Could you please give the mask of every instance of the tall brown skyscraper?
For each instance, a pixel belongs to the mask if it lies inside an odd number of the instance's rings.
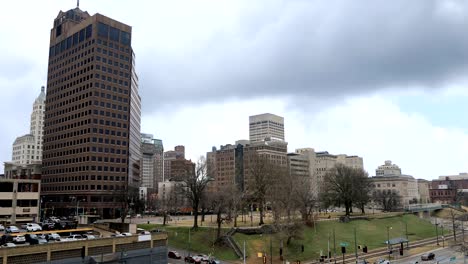
[[[141,99],[138,93],[138,80],[135,70],[134,55],[131,45],[131,27],[100,14],[90,15],[77,7],[65,12],[60,11],[51,29],[44,133],[43,169],[42,183],[43,207],[48,214],[63,215],[72,215],[76,213],[90,215],[99,215],[106,218],[119,216],[123,191],[139,186],[140,152],[140,127]]]

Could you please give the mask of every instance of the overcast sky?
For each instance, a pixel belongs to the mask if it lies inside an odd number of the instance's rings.
[[[296,148],[309,147],[335,154],[359,155],[364,158],[365,169],[374,176],[376,167],[389,158],[401,167],[403,173],[426,179],[468,171],[468,119],[464,117],[468,110],[468,77],[468,2],[436,0],[368,0],[354,1],[272,0],[194,1],[170,0],[162,1],[86,0],[80,2],[80,7],[91,14],[100,13],[133,26],[132,45],[136,54],[136,64],[142,100],[142,132],[154,134],[156,138],[162,139],[166,151],[179,144],[185,145],[188,157],[194,159],[217,146],[248,138],[248,116],[268,112],[285,117],[285,131],[290,153]],[[29,132],[29,121],[33,101],[47,81],[47,63],[50,29],[59,11],[75,8],[76,0],[16,1],[2,3],[0,35],[0,82],[1,102],[0,161],[11,161],[11,145],[16,137]]]

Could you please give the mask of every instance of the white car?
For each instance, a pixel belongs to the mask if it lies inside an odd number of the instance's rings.
[[[1,223],[0,225],[0,231],[4,231],[5,229],[5,228]]]
[[[60,241],[61,237],[56,233],[53,233],[49,234],[46,236],[47,240],[58,241]]]
[[[13,242],[16,243],[21,244],[26,242],[26,238],[24,236],[20,235],[13,237]]]
[[[81,235],[77,234],[73,234],[75,235],[71,235],[67,237],[65,241],[71,241],[84,240],[84,239]]]
[[[19,233],[20,231],[18,227],[14,226],[8,226],[5,231],[7,233]]]
[[[5,248],[15,247],[17,246],[13,243],[9,242],[1,246]]]
[[[95,239],[97,238],[93,235],[87,234],[83,234],[82,237],[89,240],[91,239]]]
[[[42,230],[41,226],[37,225],[39,224],[33,223],[29,223],[26,226],[26,230],[29,232],[43,231]]]
[[[124,236],[132,236],[132,234],[128,232],[120,233]]]

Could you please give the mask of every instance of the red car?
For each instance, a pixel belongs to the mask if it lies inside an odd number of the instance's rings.
[[[181,255],[176,251],[169,251],[168,253],[168,257],[174,259],[181,259]]]

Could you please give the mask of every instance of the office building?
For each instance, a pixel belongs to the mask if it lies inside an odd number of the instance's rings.
[[[234,185],[239,190],[248,194],[253,194],[255,187],[255,179],[252,171],[254,165],[250,163],[255,160],[254,156],[259,155],[267,158],[267,162],[286,168],[288,164],[287,151],[287,143],[283,141],[271,141],[267,140],[265,141],[254,142],[242,141],[235,145],[229,144],[222,146],[217,150],[214,146],[211,152],[207,153],[208,169],[214,180],[209,186],[208,190],[211,192],[221,191],[224,187]]]
[[[401,198],[400,202],[400,206],[406,206],[410,204],[420,203],[420,198],[418,182],[419,181],[410,175],[406,175],[401,173],[401,169],[395,164],[388,160],[383,165],[379,166],[376,170],[376,174],[378,173],[380,174],[370,178],[374,188],[373,195],[381,193],[390,193],[398,194]]]
[[[32,179],[0,179],[0,221],[8,225],[14,225],[18,222],[29,222],[38,221],[40,216],[39,205],[40,207],[40,191],[41,181]]]
[[[179,145],[174,148],[174,150],[171,150],[164,152],[164,181],[168,180],[170,179],[172,174],[171,171],[172,165],[171,167],[171,162],[175,160],[181,159],[185,159],[185,147],[181,145]]]
[[[138,79],[135,69],[135,55],[131,47],[132,27],[100,14],[91,15],[77,7],[64,12],[60,11],[53,24],[50,34],[50,41],[44,134],[42,193],[54,208],[56,215],[72,215],[78,200],[86,215],[98,215],[104,218],[114,218],[119,216],[121,211],[117,196],[132,188],[138,188],[140,184],[140,122],[141,100],[138,93]]]
[[[140,172],[141,174],[141,187],[145,187],[153,189],[157,192],[158,182],[163,182],[163,160],[164,150],[162,140],[152,138],[155,136],[148,134],[141,134],[141,153],[142,151],[141,168]]]
[[[451,204],[459,204],[468,205],[468,173],[464,172],[457,175],[449,175],[441,176],[436,180],[432,180],[429,191],[430,195],[430,199],[432,203]]]
[[[263,141],[268,138],[270,140],[280,140],[285,141],[284,124],[284,118],[273,114],[265,113],[266,114],[255,115],[249,117],[249,136],[250,142],[254,143],[256,142]]]
[[[33,104],[33,110],[31,114],[30,125],[30,130],[29,134],[16,138],[13,144],[12,157],[12,162],[18,164],[22,164],[41,163],[42,159],[43,128],[44,124],[45,98],[46,100],[45,87],[41,86],[41,91],[39,95],[35,100]]]

